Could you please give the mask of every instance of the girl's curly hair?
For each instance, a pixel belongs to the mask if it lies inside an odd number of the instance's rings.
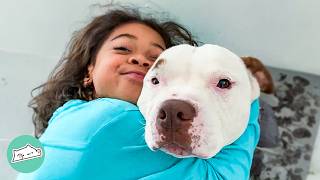
[[[90,23],[80,30],[74,33],[69,43],[67,50],[64,54],[59,62],[49,76],[48,81],[32,90],[32,94],[35,90],[39,91],[38,95],[34,96],[28,105],[33,109],[33,123],[35,127],[35,131],[34,134],[36,138],[39,138],[48,126],[48,122],[54,111],[68,101],[72,99],[93,100],[93,86],[85,86],[83,81],[88,73],[87,68],[90,64],[94,65],[97,53],[106,39],[115,28],[123,24],[131,22],[136,22],[144,24],[150,27],[160,34],[164,41],[167,49],[168,48],[179,44],[186,43],[197,46],[197,42],[193,38],[189,31],[182,26],[172,21],[168,21],[160,22],[153,18],[149,17],[143,17],[136,8],[130,8],[121,6],[114,9],[109,10],[102,15],[95,17]]]

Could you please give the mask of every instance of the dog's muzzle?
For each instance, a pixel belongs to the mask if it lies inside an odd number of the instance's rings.
[[[191,128],[193,120],[197,115],[196,110],[193,105],[188,102],[180,100],[165,100],[162,104],[159,110],[156,121],[156,127],[160,137],[160,142],[157,143],[159,147],[165,147],[169,145],[175,145],[180,147],[187,151],[191,151],[191,134],[189,134],[189,129]]]

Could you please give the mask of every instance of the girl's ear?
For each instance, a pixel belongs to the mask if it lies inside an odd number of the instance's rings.
[[[247,69],[247,71],[249,79],[251,86],[251,101],[253,101],[259,97],[260,95],[260,89],[257,79],[254,77],[249,69]]]
[[[85,77],[83,81],[84,88],[85,87],[86,87],[92,84],[93,82],[93,71],[94,67],[93,65],[89,65],[87,69],[88,72]]]
[[[91,78],[92,76],[94,67],[95,66],[91,64],[91,65],[88,66],[88,73]]]

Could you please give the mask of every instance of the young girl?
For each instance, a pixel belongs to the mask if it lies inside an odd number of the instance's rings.
[[[179,159],[159,151],[153,152],[148,148],[144,140],[144,127],[145,121],[137,108],[136,103],[142,88],[144,75],[162,51],[170,47],[181,43],[196,44],[191,35],[185,28],[171,21],[161,22],[151,18],[144,18],[136,11],[132,9],[119,7],[97,17],[73,37],[67,54],[58,65],[47,83],[41,86],[42,90],[39,95],[34,98],[31,105],[34,111],[35,136],[39,138],[45,149],[45,159],[41,167],[33,173],[19,175],[17,179],[175,179],[248,179],[254,149],[257,143],[259,135],[259,127],[257,121],[259,110],[257,100],[252,104],[249,124],[243,135],[234,143],[222,149],[220,153],[210,159],[189,158]]]

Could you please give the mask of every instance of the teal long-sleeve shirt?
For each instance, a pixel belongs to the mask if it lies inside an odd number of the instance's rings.
[[[125,101],[108,98],[102,98],[91,101],[71,100],[56,110],[49,122],[49,126],[39,140],[43,144],[45,152],[45,158],[43,163],[39,169],[31,173],[19,173],[17,180],[51,180],[55,179],[59,180],[88,179],[92,180],[96,179],[117,180],[133,179],[150,180],[185,179],[232,180],[248,180],[254,151],[259,138],[260,130],[258,122],[259,108],[259,103],[256,99],[251,105],[250,119],[246,130],[235,142],[230,145],[224,147],[217,155],[210,159],[190,158],[177,158],[160,151],[151,151],[147,146],[144,139],[144,131],[145,121],[138,109],[138,107]]]

